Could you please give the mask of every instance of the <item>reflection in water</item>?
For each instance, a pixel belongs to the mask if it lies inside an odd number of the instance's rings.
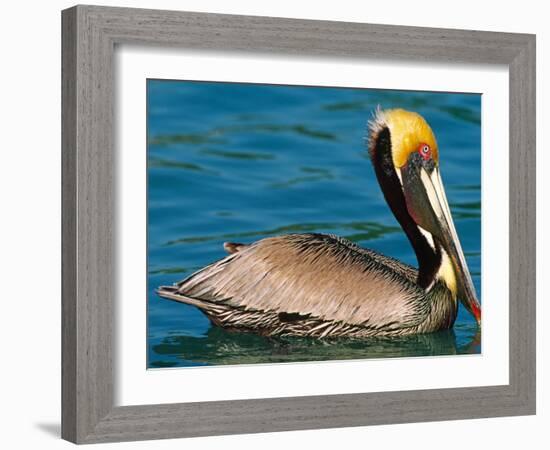
[[[479,335],[474,335],[471,341],[465,344],[462,349],[457,349],[456,337],[453,329],[435,333],[402,337],[358,339],[327,339],[323,340],[287,337],[283,338],[266,338],[252,334],[232,333],[216,327],[211,327],[205,336],[198,337],[190,336],[168,336],[152,348],[158,356],[174,357],[172,361],[151,361],[151,367],[167,367],[184,362],[196,365],[209,364],[225,365],[238,364],[296,362],[301,361],[320,361],[346,359],[360,359],[386,357],[403,357],[433,355],[452,355],[468,353],[478,353]]]
[[[203,83],[148,80],[147,181],[148,366],[157,368],[181,366],[445,355],[480,353],[480,337],[475,321],[461,308],[453,331],[435,334],[396,338],[372,338],[364,341],[348,340],[267,339],[259,336],[232,334],[214,327],[197,308],[160,299],[155,293],[156,286],[173,284],[224,255],[223,241],[242,241],[247,243],[273,235],[307,232],[332,233],[415,266],[416,262],[410,245],[381,194],[365,150],[366,123],[376,106],[407,108],[421,113],[434,128],[442,157],[442,173],[453,216],[477,291],[481,294],[481,266],[480,237],[481,223],[480,130],[481,104],[479,95],[377,90],[250,85],[234,83]]]

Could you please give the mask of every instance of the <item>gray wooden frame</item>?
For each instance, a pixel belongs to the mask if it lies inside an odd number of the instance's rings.
[[[62,256],[62,438],[78,443],[84,443],[278,431],[410,422],[535,414],[535,39],[533,35],[257,17],[88,6],[76,6],[62,12],[62,176],[63,235]],[[508,385],[497,386],[247,400],[114,407],[112,354],[115,266],[113,259],[114,229],[114,174],[113,53],[116,44],[140,44],[197,49],[345,58],[376,58],[508,65],[510,88],[510,285],[510,377]]]

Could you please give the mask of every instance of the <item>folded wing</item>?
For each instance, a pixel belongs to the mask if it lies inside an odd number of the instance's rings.
[[[200,307],[200,302],[207,302],[215,309],[217,305],[226,311],[233,307],[245,312],[263,312],[281,317],[311,317],[321,321],[341,322],[350,325],[392,330],[416,326],[424,320],[429,313],[430,306],[415,282],[417,275],[416,270],[396,260],[359,247],[347,240],[330,235],[316,234],[296,234],[264,239],[247,246],[219,261],[195,273],[172,288],[170,297],[174,299],[179,295]]]

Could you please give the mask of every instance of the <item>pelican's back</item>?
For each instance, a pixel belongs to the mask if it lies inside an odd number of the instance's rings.
[[[252,331],[263,334],[340,335],[405,334],[419,325],[430,313],[430,304],[424,292],[416,284],[417,271],[411,267],[332,235],[314,234],[293,234],[260,240],[204,268],[172,287],[161,287],[158,291],[160,296],[199,306],[215,324],[229,328]]]

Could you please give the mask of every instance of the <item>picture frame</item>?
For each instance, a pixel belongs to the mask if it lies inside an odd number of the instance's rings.
[[[535,343],[535,35],[321,21],[92,6],[77,6],[62,11],[62,438],[77,443],[89,443],[282,431],[534,414],[536,406]],[[365,58],[506,65],[509,71],[509,165],[510,251],[509,308],[509,385],[423,390],[127,406],[114,406],[113,333],[115,302],[116,261],[114,257],[116,196],[114,164],[116,157],[114,130],[114,51],[120,43],[219,51],[259,52],[271,55],[298,55],[334,58]]]

